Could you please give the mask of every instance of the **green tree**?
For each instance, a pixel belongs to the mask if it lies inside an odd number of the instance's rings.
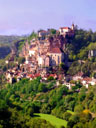
[[[51,29],[50,31],[52,35],[56,34],[56,30],[55,29]]]
[[[38,87],[38,91],[41,92],[46,92],[47,90],[46,84],[44,83],[40,83]]]
[[[63,115],[63,119],[67,121],[69,121],[69,118],[73,115],[71,113],[67,112],[66,111]]]

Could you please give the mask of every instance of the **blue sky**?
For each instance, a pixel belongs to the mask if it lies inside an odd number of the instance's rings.
[[[20,35],[24,34],[28,34],[32,32],[33,30],[36,31],[42,28],[42,29],[53,28],[59,29],[59,27],[66,26],[71,26],[72,22],[77,25],[81,28],[88,29],[86,30],[91,29],[94,31],[96,31],[96,0],[0,0],[0,34],[4,35],[7,34],[7,35],[14,34]]]

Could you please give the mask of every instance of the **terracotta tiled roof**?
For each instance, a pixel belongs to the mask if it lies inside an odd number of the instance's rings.
[[[62,27],[59,29],[71,29],[68,27]]]
[[[58,48],[53,48],[48,52],[51,53],[62,53],[61,49],[57,47]]]
[[[82,80],[89,82],[87,81],[92,81],[92,78],[86,77]]]
[[[40,73],[38,73],[33,76],[35,77],[39,77],[40,75]]]
[[[55,74],[50,74],[50,76],[54,77],[58,75]]]

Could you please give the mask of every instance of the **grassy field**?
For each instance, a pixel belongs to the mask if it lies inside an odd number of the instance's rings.
[[[66,127],[67,124],[67,121],[55,117],[56,116],[48,115],[48,114],[41,114],[41,113],[37,113],[35,115],[36,118],[38,117],[39,118],[45,119],[46,121],[49,121],[52,125],[56,126],[56,128],[60,128],[61,126],[65,126]],[[37,117],[36,116],[37,116]]]

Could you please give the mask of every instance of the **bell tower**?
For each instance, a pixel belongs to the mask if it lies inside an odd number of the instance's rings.
[[[71,27],[71,28],[73,31],[75,26],[74,25],[74,22]]]

